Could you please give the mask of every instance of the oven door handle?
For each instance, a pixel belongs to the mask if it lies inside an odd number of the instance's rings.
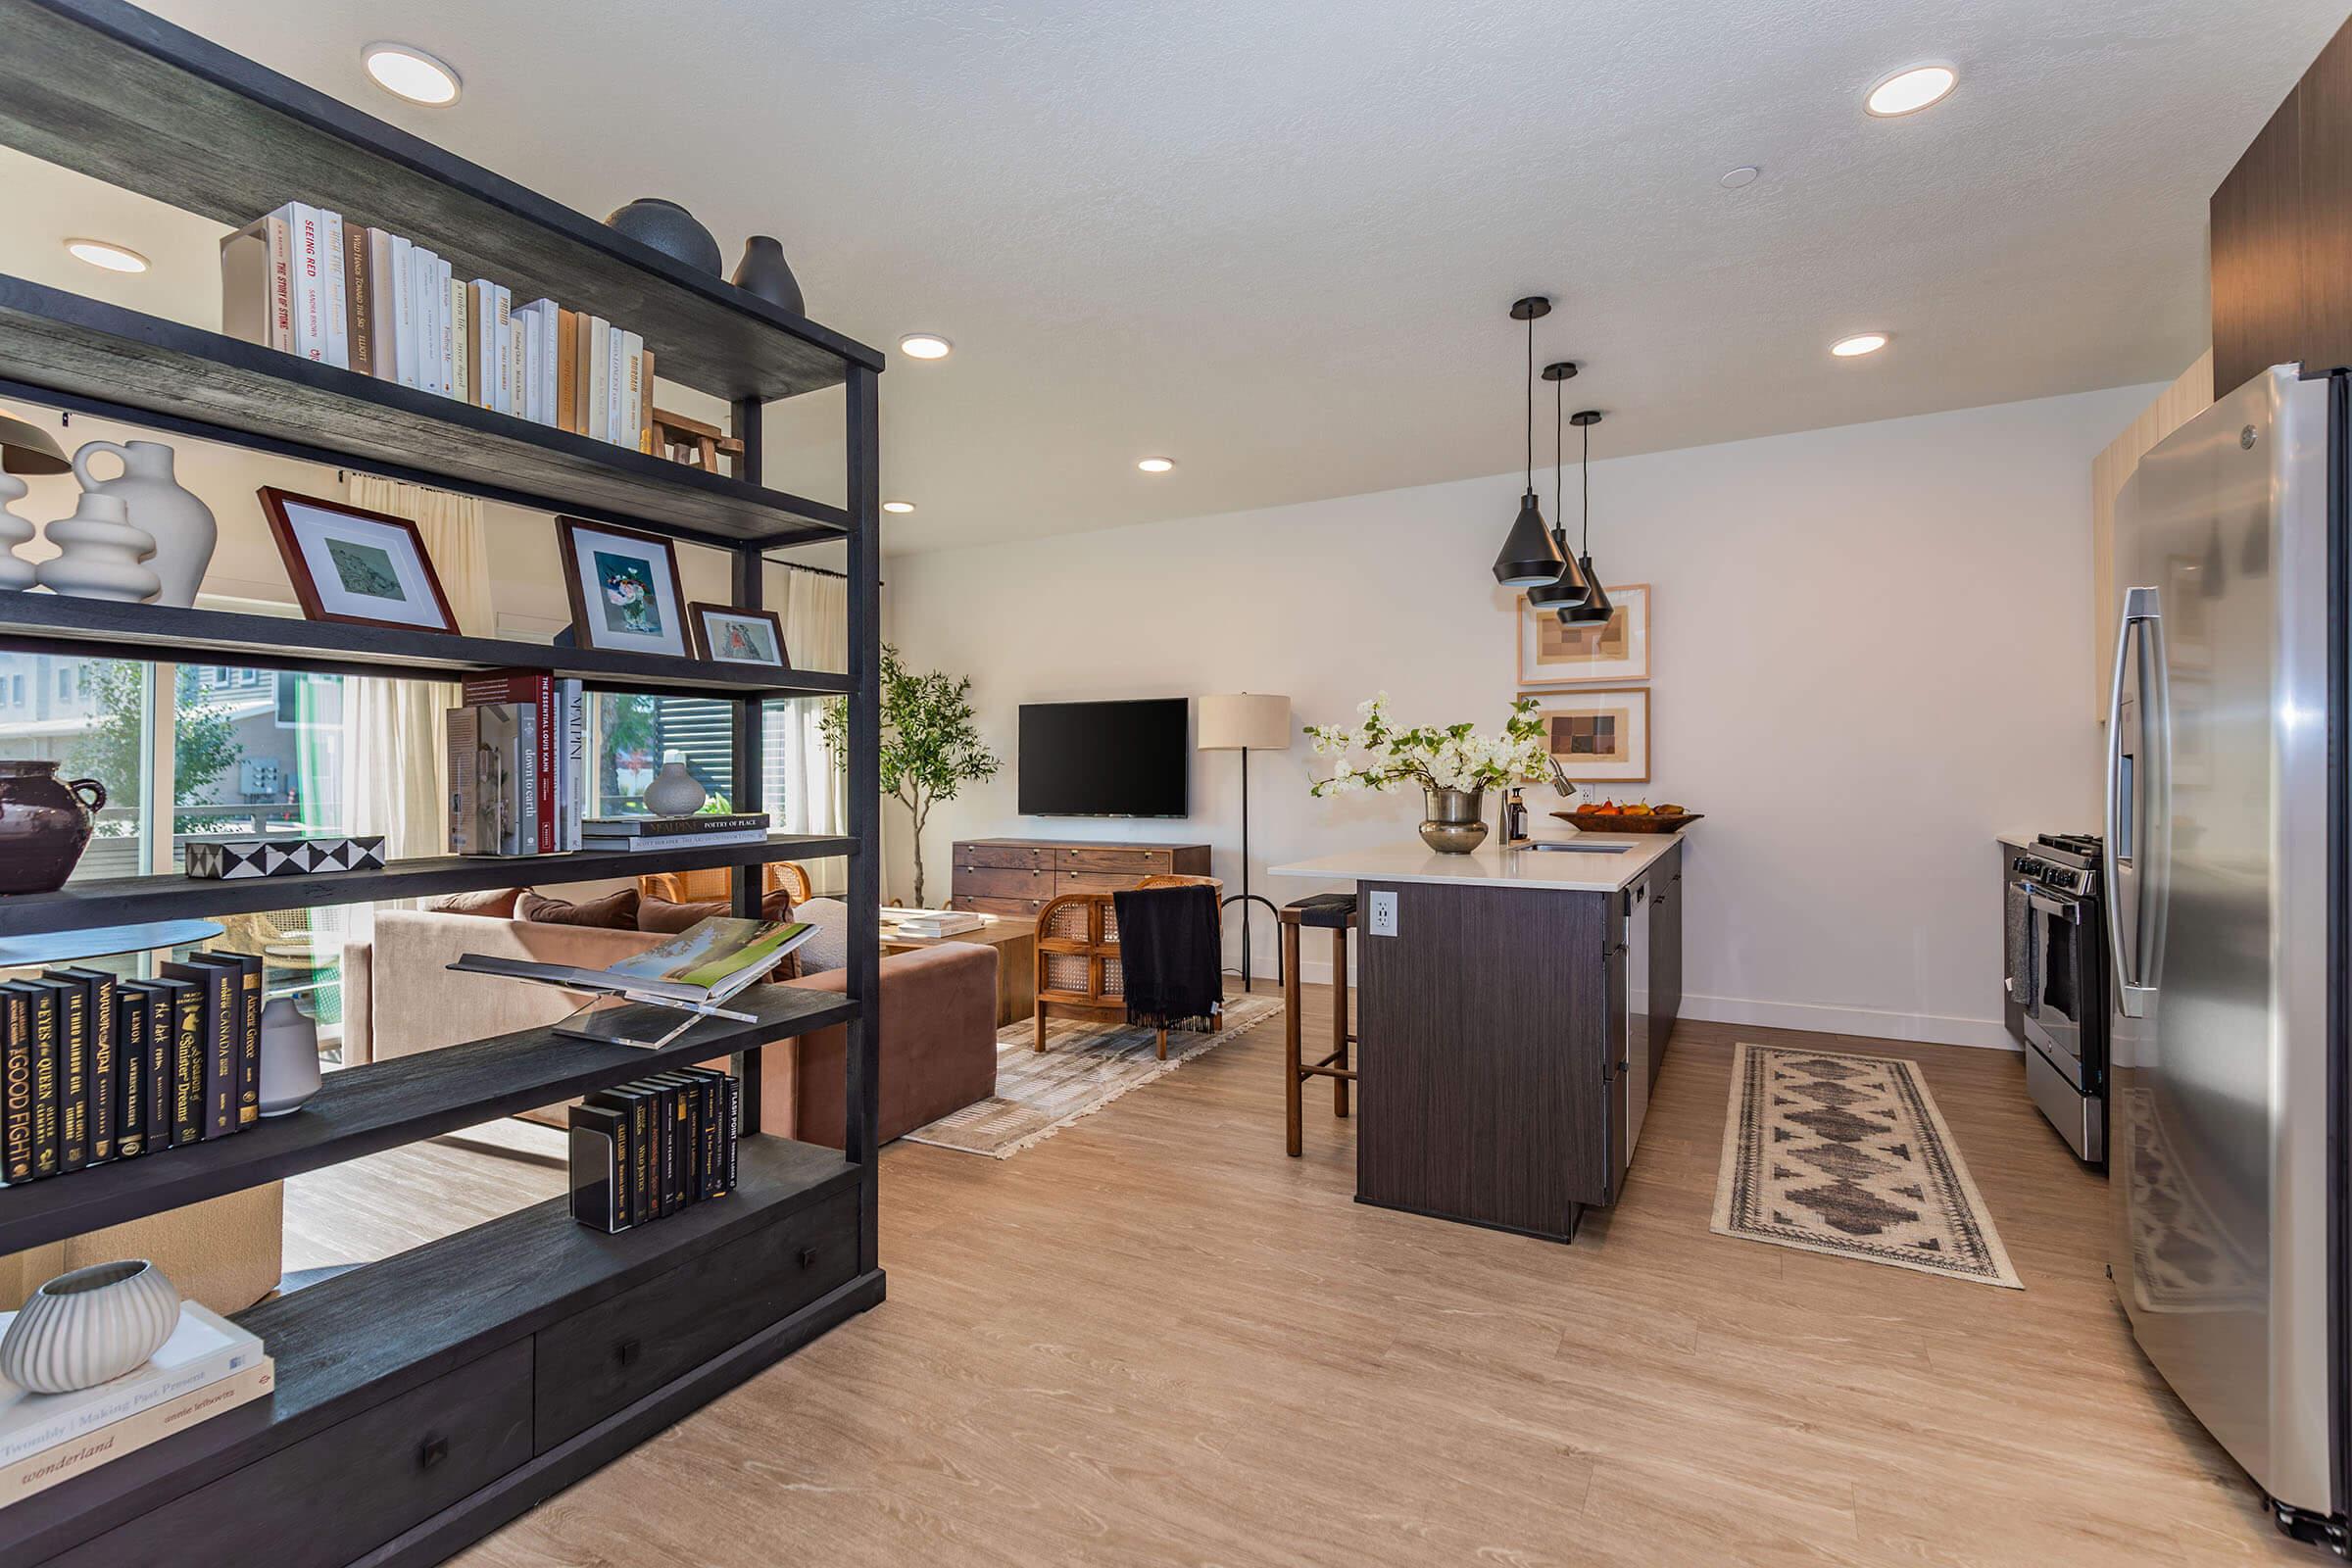
[[[2037,885],[2022,879],[2017,885],[2033,909],[2071,924],[2080,924],[2082,917],[2082,905],[2077,901],[2055,897]]]

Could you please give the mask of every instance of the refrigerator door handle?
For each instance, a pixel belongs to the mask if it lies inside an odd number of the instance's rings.
[[[2141,1018],[2154,987],[2145,984],[2146,931],[2135,915],[2131,943],[2125,941],[2120,882],[2121,812],[2129,804],[2134,814],[2130,837],[2134,859],[2143,858],[2147,825],[2137,804],[2122,800],[2124,748],[2122,731],[2125,685],[2135,628],[2145,627],[2144,636],[2161,639],[2157,592],[2152,586],[2127,589],[2119,618],[2108,713],[2108,731],[2104,790],[2102,878],[2109,942],[2117,976],[2119,1008],[2128,1018]],[[2152,693],[2142,691],[2139,705],[2144,726]],[[2135,785],[2145,778],[2147,769],[2136,769]],[[2160,654],[2161,642],[2156,640],[2151,651]]]

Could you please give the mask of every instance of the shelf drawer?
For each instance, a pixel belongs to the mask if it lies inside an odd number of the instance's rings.
[[[1030,847],[960,843],[953,847],[952,858],[958,867],[1020,869],[1051,869],[1054,862],[1053,850]]]
[[[854,1190],[778,1220],[537,1334],[535,1347],[536,1445],[544,1452],[851,1280],[857,1268],[857,1195]]]
[[[1041,914],[1048,901],[1042,898],[1026,899],[982,897],[959,895],[950,901],[950,907],[962,911],[1023,916],[1033,918]]]
[[[1115,873],[1130,877],[1170,872],[1173,868],[1173,852],[1166,850],[1149,850],[1121,847],[1105,847],[1097,849],[1064,848],[1058,852],[1057,868],[1063,872],[1097,872]]]
[[[267,1562],[270,1568],[331,1568],[348,1562],[519,1466],[531,1457],[531,1345],[521,1340],[205,1486],[50,1560],[48,1568],[122,1568],[126,1564]]]
[[[953,890],[956,895],[994,898],[1048,898],[1054,894],[1055,873],[1049,869],[1023,869],[979,867],[959,863],[955,870]]]
[[[1062,894],[1089,892],[1115,892],[1134,889],[1148,872],[1079,871],[1063,870],[1055,878],[1055,893]]]

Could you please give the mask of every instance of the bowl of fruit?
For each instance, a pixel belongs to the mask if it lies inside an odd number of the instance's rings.
[[[1679,805],[1669,803],[1653,806],[1645,802],[1621,804],[1606,799],[1599,804],[1573,810],[1556,810],[1550,813],[1553,817],[1572,823],[1582,831],[1611,833],[1657,834],[1674,832],[1701,818],[1702,813],[1693,812]]]

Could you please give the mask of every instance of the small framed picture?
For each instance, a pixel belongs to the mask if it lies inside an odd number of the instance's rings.
[[[582,647],[690,657],[693,652],[682,601],[674,546],[666,539],[627,529],[559,515],[558,520],[564,576],[577,639]]]
[[[1646,783],[1651,775],[1649,727],[1650,694],[1646,688],[1586,689],[1567,693],[1528,693],[1537,700],[1536,715],[1543,724],[1547,754],[1571,781],[1578,783]]]
[[[1518,601],[1517,650],[1519,685],[1524,688],[1645,680],[1650,676],[1650,587],[1646,584],[1605,587],[1614,608],[1608,621],[1592,625],[1563,625],[1552,610],[1530,606],[1523,594]]]
[[[695,634],[699,658],[718,662],[791,668],[779,617],[773,611],[741,609],[696,602],[689,605],[689,619]]]
[[[307,619],[457,634],[459,629],[415,522],[402,517],[266,486],[257,491]]]

